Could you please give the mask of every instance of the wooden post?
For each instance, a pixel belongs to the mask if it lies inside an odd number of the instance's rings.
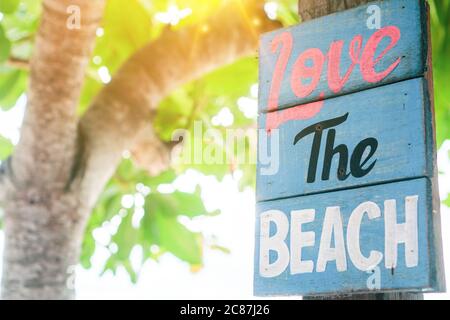
[[[337,12],[350,9],[372,1],[373,0],[299,0],[299,14],[302,22],[317,18]],[[423,300],[423,294],[419,293],[397,292],[399,293],[387,293],[365,294],[346,295],[326,296],[307,296],[302,299],[307,300]]]

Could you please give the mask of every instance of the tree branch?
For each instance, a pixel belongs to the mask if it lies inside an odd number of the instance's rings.
[[[42,16],[30,65],[30,82],[29,86],[27,110],[21,132],[21,139],[12,158],[12,172],[14,176],[14,181],[20,186],[27,186],[52,189],[58,188],[62,189],[69,179],[77,143],[77,123],[76,110],[85,72],[94,43],[96,30],[103,13],[104,0],[44,0]]]
[[[177,143],[168,143],[160,140],[155,133],[151,124],[148,124],[141,130],[136,138],[136,143],[132,149],[131,152],[132,157],[135,164],[142,169],[147,171],[151,176],[156,176],[170,167],[171,156],[173,148]]]
[[[28,71],[29,69],[29,61],[27,60],[14,57],[10,57],[7,61],[7,65],[16,69],[24,70]]]
[[[259,34],[280,27],[279,23],[269,20],[263,9],[264,0],[249,0],[245,1],[231,0],[220,11],[202,24],[175,31],[167,31],[157,40],[136,53],[117,73],[110,84],[103,89],[80,123],[80,133],[85,145],[81,187],[83,200],[90,205],[94,204],[103,187],[115,170],[121,158],[122,151],[133,147],[140,132],[151,123],[159,103],[170,91],[179,86],[241,57],[256,54]]]

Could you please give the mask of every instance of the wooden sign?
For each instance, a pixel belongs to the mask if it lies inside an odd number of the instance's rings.
[[[255,289],[258,294],[282,295],[291,294],[317,294],[341,292],[367,291],[379,283],[379,289],[390,290],[406,289],[410,290],[433,289],[436,285],[433,269],[435,263],[433,254],[429,249],[431,243],[427,235],[433,229],[426,214],[432,205],[430,197],[431,187],[428,179],[418,179],[410,182],[401,182],[384,185],[379,185],[358,190],[347,190],[271,202],[263,202],[258,205],[257,252],[256,266],[259,273],[255,282]],[[369,278],[374,274],[378,279]]]
[[[372,87],[421,76],[425,73],[428,45],[426,34],[427,24],[423,0],[390,0],[375,2],[380,10],[380,19],[383,26],[379,29],[369,29],[366,23],[369,17],[367,13],[368,5],[304,23],[299,26],[274,31],[263,36],[261,40],[260,55],[260,80],[259,109],[263,112],[276,110],[304,104],[309,102],[363,90]]]
[[[371,3],[379,8],[382,24],[377,28],[368,28],[368,5],[318,19],[290,28],[275,31],[262,37],[260,53],[259,148],[258,156],[256,236],[254,289],[256,295],[316,295],[359,292],[410,291],[432,292],[444,290],[437,181],[435,136],[427,19],[428,13],[424,0],[387,0]]]
[[[315,116],[309,119],[287,122],[279,127],[278,133],[273,133],[274,140],[279,140],[279,163],[277,175],[259,175],[257,201],[276,199],[346,188],[405,179],[409,179],[433,175],[433,157],[431,157],[434,143],[432,134],[426,130],[426,123],[431,123],[431,112],[427,86],[422,77],[322,101],[323,109]],[[272,138],[265,128],[269,115],[261,114],[259,118],[260,136],[260,144],[268,143]],[[260,171],[265,168],[264,164],[258,163]],[[274,119],[283,111],[278,111],[273,115]],[[264,146],[260,145],[260,150],[264,151]]]

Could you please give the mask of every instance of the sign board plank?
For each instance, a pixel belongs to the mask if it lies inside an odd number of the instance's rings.
[[[371,6],[375,5],[380,9],[381,29],[369,28],[367,24],[370,17],[368,13],[369,5],[327,16],[292,27],[271,32],[262,37],[260,47],[260,87],[259,108],[260,112],[267,112],[299,105],[339,95],[351,93],[382,85],[422,76],[426,70],[427,51],[428,45],[427,37],[417,36],[426,34],[426,13],[424,1],[418,0],[392,0],[388,1],[374,1]]]
[[[257,187],[257,201],[282,198],[398,180],[433,176],[433,134],[425,128],[431,124],[430,113],[431,113],[426,81],[422,78],[397,83],[323,101],[322,110],[311,119],[286,122],[280,126],[278,131],[273,130],[269,135],[265,129],[268,117],[278,113],[261,114],[259,119],[259,153]]]
[[[254,289],[256,295],[314,295],[397,291],[432,292],[445,290],[445,278],[443,269],[436,159],[436,151],[429,23],[429,13],[424,0],[384,0],[264,35],[261,42],[257,191],[257,209]],[[378,9],[382,20],[380,28],[369,28],[367,12]]]
[[[437,276],[435,268],[435,256],[432,231],[432,193],[430,180],[426,178],[330,193],[259,203],[257,207],[254,291],[257,296],[330,294],[343,293],[361,293],[382,288],[384,290],[432,291],[437,289]]]

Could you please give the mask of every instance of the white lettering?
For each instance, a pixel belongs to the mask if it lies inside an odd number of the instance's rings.
[[[315,232],[312,231],[308,232],[302,232],[302,225],[308,223],[313,222],[315,218],[315,210],[303,210],[299,211],[292,211],[291,214],[291,274],[295,274],[312,273],[314,268],[314,262],[310,260],[308,261],[302,261],[302,248],[307,247],[311,247],[315,245]]]
[[[320,243],[315,243],[317,223],[313,224],[316,218],[316,210],[312,209],[290,211],[290,221],[284,212],[277,210],[270,210],[261,214],[260,221],[260,249],[259,270],[262,277],[270,278],[279,276],[289,268],[291,275],[327,272],[328,262],[335,262],[337,272],[344,272],[348,270],[348,259],[359,271],[374,273],[367,281],[368,289],[377,288],[380,280],[379,266],[384,256],[386,269],[392,269],[397,267],[398,259],[398,245],[405,244],[405,264],[407,268],[417,267],[419,263],[418,230],[418,206],[419,196],[405,197],[405,223],[398,223],[396,200],[384,200],[384,253],[375,249],[373,244],[378,243],[379,247],[383,246],[379,239],[374,238],[366,243],[366,250],[371,249],[366,257],[361,248],[361,226],[370,226],[371,221],[382,218],[382,211],[376,203],[368,201],[357,206],[351,213],[346,222],[339,206],[327,207],[324,215],[320,214],[322,225]],[[370,230],[370,237],[382,235],[382,230]],[[305,252],[314,253],[314,257],[305,257]],[[312,224],[305,232],[306,224]],[[383,225],[381,219],[377,225]]]
[[[336,261],[337,271],[342,272],[347,271],[347,266],[345,246],[342,217],[339,207],[331,207],[326,210],[319,251],[316,272],[325,272],[328,261]],[[334,235],[335,248],[331,248],[331,243],[333,233]]]
[[[260,273],[262,277],[275,277],[283,273],[289,264],[289,250],[285,242],[289,229],[289,223],[287,218],[283,212],[276,210],[271,210],[261,214],[260,222],[261,224],[260,256]],[[274,251],[277,252],[277,260],[271,264],[270,261],[270,251]],[[271,238],[270,233],[270,225],[272,221],[276,226],[276,232]]]
[[[403,224],[397,224],[397,215],[396,200],[389,200],[385,201],[385,268],[392,269],[397,267],[397,254],[398,244],[405,243],[405,255],[406,265],[409,269],[417,266],[419,261],[418,248],[418,227],[417,223],[418,207],[418,196],[412,196],[405,199],[405,216],[406,222]]]

